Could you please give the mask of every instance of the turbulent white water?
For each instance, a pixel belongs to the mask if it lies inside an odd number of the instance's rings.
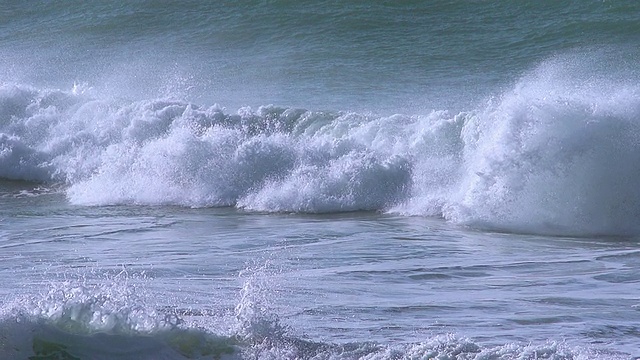
[[[159,99],[130,102],[102,98],[86,86],[75,86],[71,91],[40,89],[18,84],[3,84],[0,89],[0,178],[61,184],[71,203],[87,205],[124,204],[173,204],[191,207],[232,206],[254,211],[315,213],[372,210],[442,217],[456,223],[514,231],[559,234],[628,234],[638,232],[635,220],[640,214],[640,192],[634,182],[640,173],[640,89],[636,83],[575,73],[583,67],[563,60],[550,60],[519,80],[513,87],[474,110],[454,114],[447,111],[434,111],[425,115],[380,116],[347,112],[320,112],[266,105],[257,109],[241,108],[235,115],[218,106],[204,107],[179,100]]]

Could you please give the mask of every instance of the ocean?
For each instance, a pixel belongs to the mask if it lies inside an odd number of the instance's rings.
[[[640,2],[634,0],[498,1],[202,1],[36,1],[4,1],[0,7],[0,359],[371,359],[640,359]]]

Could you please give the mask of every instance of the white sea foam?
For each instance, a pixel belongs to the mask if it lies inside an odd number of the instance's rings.
[[[640,191],[634,183],[640,173],[640,87],[628,81],[581,74],[580,62],[548,61],[524,77],[509,90],[473,110],[456,114],[438,110],[422,116],[397,115],[384,117],[369,114],[317,112],[271,106],[241,109],[233,115],[218,106],[200,107],[184,101],[160,99],[126,102],[101,99],[90,91],[43,90],[15,84],[0,85],[0,178],[65,183],[70,202],[85,205],[126,204],[174,204],[191,207],[230,206],[265,212],[332,212],[366,210],[390,211],[410,215],[439,216],[456,223],[492,229],[560,234],[637,234],[636,218],[640,215]]]

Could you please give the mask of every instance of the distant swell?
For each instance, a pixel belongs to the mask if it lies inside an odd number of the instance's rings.
[[[387,211],[409,215],[438,216],[459,224],[491,229],[554,234],[637,234],[640,211],[640,188],[636,185],[640,174],[640,86],[632,82],[580,74],[581,66],[557,60],[542,64],[507,91],[474,110],[453,114],[442,110],[419,116],[395,115],[386,117],[346,112],[321,112],[266,106],[257,109],[241,108],[235,115],[218,106],[202,107],[181,100],[159,99],[130,102],[103,99],[78,86],[71,91],[39,89],[17,84],[0,85],[0,174],[1,178],[64,184],[69,202],[85,205],[142,204],[158,205],[169,204],[191,207],[233,206],[253,211],[318,213],[368,210]]]

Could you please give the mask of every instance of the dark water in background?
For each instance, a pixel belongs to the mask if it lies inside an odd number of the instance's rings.
[[[606,359],[639,357],[638,220],[640,213],[640,88],[639,83],[640,3],[634,1],[494,2],[476,1],[392,2],[136,2],[36,2],[0,5],[0,341],[0,358],[127,359],[151,358],[372,359],[452,358],[467,359]]]
[[[626,66],[634,69],[639,31],[638,6],[634,1],[584,1],[489,3],[483,1],[385,2],[299,2],[279,1],[222,3],[193,1],[163,3],[145,1],[88,3],[80,2],[38,2],[5,4],[2,11],[2,67],[6,80],[67,89],[73,81],[86,82],[106,96],[146,99],[162,96],[181,96],[201,104],[218,103],[232,110],[245,105],[257,106],[271,104],[306,108],[312,110],[349,110],[412,114],[458,107],[492,96],[511,86],[523,74],[553,56],[575,54],[589,58],[596,49],[609,53],[614,51],[606,70],[615,74]]]

